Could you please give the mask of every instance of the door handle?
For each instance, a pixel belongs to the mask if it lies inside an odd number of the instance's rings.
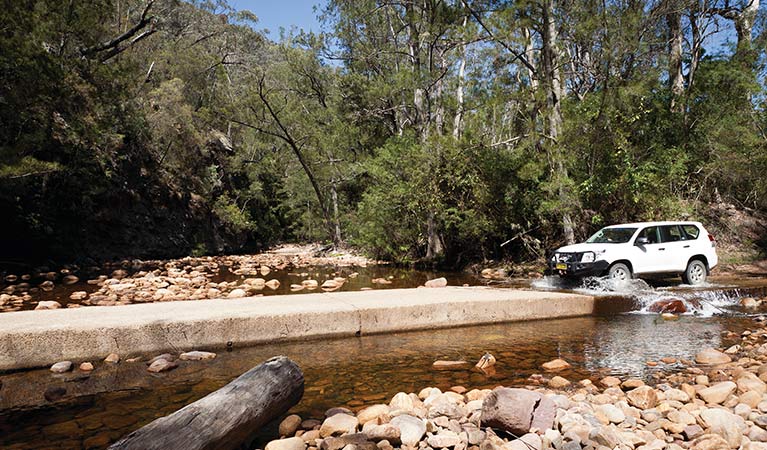
[[[660,248],[657,250],[662,251],[666,250],[664,249],[666,248]]]
[[[684,246],[682,247],[684,248],[690,248],[690,245],[686,245]]]

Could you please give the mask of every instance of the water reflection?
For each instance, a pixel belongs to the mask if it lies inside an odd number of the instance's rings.
[[[356,409],[363,405],[385,401],[399,391],[412,392],[429,385],[445,389],[457,385],[473,388],[526,384],[528,376],[540,372],[540,364],[557,357],[570,361],[574,367],[560,374],[573,380],[610,374],[646,377],[653,371],[665,369],[648,367],[645,362],[665,357],[690,358],[702,347],[723,345],[720,336],[723,329],[741,330],[751,324],[748,319],[730,317],[708,318],[684,318],[675,322],[658,321],[653,315],[623,315],[608,317],[591,317],[392,334],[343,339],[269,345],[224,352],[211,362],[182,362],[181,367],[167,374],[149,375],[142,363],[125,363],[111,367],[101,365],[89,376],[75,375],[55,376],[43,370],[0,376],[0,446],[12,448],[85,447],[100,448],[157,417],[167,414],[222,386],[253,366],[274,355],[283,354],[296,361],[304,370],[306,381],[305,396],[293,411],[305,417],[320,417],[327,408],[344,405]],[[471,367],[487,350],[498,358],[494,374],[486,375]],[[432,363],[437,359],[466,360],[472,364],[460,370],[433,370]]]

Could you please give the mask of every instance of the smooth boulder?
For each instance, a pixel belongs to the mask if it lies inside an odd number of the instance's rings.
[[[533,429],[542,432],[553,427],[556,410],[556,404],[550,399],[539,393],[522,389],[513,388],[497,387],[484,400],[481,413],[481,422],[483,426],[495,427],[517,435],[524,435]]]

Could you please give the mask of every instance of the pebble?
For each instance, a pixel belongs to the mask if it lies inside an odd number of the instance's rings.
[[[90,372],[94,370],[94,367],[92,363],[88,362],[84,362],[80,364],[79,369],[81,371],[86,372]]]
[[[120,359],[119,355],[115,353],[110,353],[104,360],[105,363],[109,363],[114,364],[119,363]]]
[[[201,351],[191,351],[189,352],[181,353],[179,357],[180,360],[188,360],[195,361],[213,359],[216,357],[216,353]]]
[[[54,373],[63,373],[72,370],[73,364],[71,361],[62,361],[54,364],[50,367],[50,371]]]

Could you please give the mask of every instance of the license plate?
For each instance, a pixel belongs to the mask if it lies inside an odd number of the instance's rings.
[[[567,264],[563,263],[557,263],[556,265],[556,269],[559,270],[567,270]]]

